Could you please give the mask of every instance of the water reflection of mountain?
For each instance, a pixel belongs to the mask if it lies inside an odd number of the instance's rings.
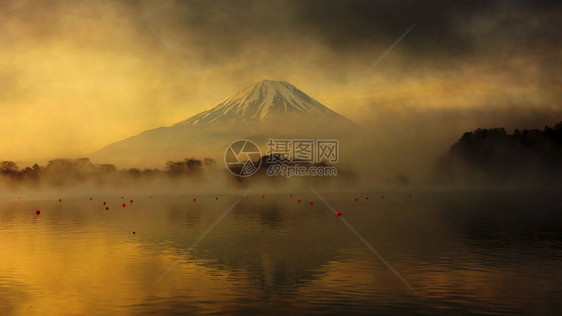
[[[321,267],[332,261],[339,260],[339,249],[347,246],[350,240],[337,238],[345,229],[338,222],[329,220],[326,216],[328,211],[320,208],[312,208],[302,205],[302,213],[291,210],[287,203],[279,200],[261,200],[256,197],[240,203],[224,221],[229,223],[219,224],[199,245],[194,251],[196,257],[210,263],[219,270],[236,271],[244,270],[249,283],[264,293],[275,293],[281,295],[287,295],[294,292],[298,287],[321,275]],[[188,249],[188,243],[193,241],[181,240],[182,235],[177,235],[171,240]],[[213,210],[213,215],[217,218],[222,214]],[[193,224],[183,223],[187,229]],[[290,200],[292,206],[297,200]]]
[[[405,198],[376,203],[358,205],[346,203],[338,199],[334,200],[335,208],[346,209],[345,215],[358,231],[378,249],[390,261],[402,268],[406,274],[418,264],[425,265],[433,264],[448,253],[462,261],[463,255],[471,256],[478,252],[482,256],[491,256],[484,251],[496,247],[507,256],[533,244],[540,248],[556,242],[543,220],[537,219],[537,214],[528,213],[535,206],[548,221],[562,220],[551,213],[553,196],[544,196],[538,205],[531,196],[519,197],[511,193],[477,193],[471,194],[459,193],[443,195],[438,199],[419,199],[416,204]],[[324,206],[310,207],[306,205],[294,207],[295,200],[284,201],[280,198],[262,200],[256,196],[239,204],[199,245],[194,251],[195,256],[221,270],[230,271],[246,271],[249,282],[265,293],[290,293],[286,287],[296,288],[323,275],[322,268],[331,262],[350,259],[349,255],[343,255],[346,249],[362,245],[338,220],[334,221],[330,213]],[[188,239],[181,235],[170,236],[176,247],[187,249],[196,238],[194,233]],[[222,214],[217,210],[208,215],[208,209],[205,217],[217,218]],[[373,268],[380,268],[378,260],[373,256]],[[201,229],[210,222],[199,218]],[[189,227],[188,222],[182,222],[182,226]]]

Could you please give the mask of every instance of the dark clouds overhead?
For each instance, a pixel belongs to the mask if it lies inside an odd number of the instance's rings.
[[[309,0],[305,1],[178,1],[179,9],[165,23],[171,23],[176,30],[183,29],[196,31],[207,46],[220,49],[230,54],[235,53],[245,46],[264,41],[269,45],[294,43],[295,49],[309,41],[317,42],[337,53],[355,53],[359,50],[369,49],[373,46],[391,43],[413,24],[417,24],[415,30],[402,45],[412,54],[422,57],[443,56],[455,57],[502,50],[495,45],[517,52],[535,49],[539,46],[558,47],[561,24],[559,16],[561,6],[552,1],[414,1]]]

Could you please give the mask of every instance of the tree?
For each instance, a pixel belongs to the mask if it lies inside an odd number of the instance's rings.
[[[15,175],[19,169],[16,163],[12,161],[2,161],[0,164],[0,173],[4,175]]]
[[[178,162],[174,161],[168,161],[166,164],[166,168],[169,174],[175,176],[181,175],[181,174],[185,172],[186,168],[186,166],[184,162],[182,161]]]
[[[102,173],[113,173],[117,171],[116,167],[112,164],[101,164],[99,167],[99,171]]]
[[[136,168],[131,168],[126,171],[128,175],[132,176],[132,177],[136,178],[140,177],[141,173],[140,169]]]
[[[190,171],[197,171],[201,169],[202,165],[202,161],[194,158],[190,158],[185,160],[185,164]]]
[[[203,164],[205,167],[209,167],[213,166],[216,162],[214,159],[210,158],[204,158],[203,160]]]

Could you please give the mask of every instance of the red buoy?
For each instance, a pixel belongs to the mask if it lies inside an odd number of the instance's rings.
[[[60,197],[58,201],[61,202],[62,200]]]
[[[109,210],[109,207],[105,207],[105,210]]]
[[[367,197],[369,196],[365,197],[366,200],[370,199]]]
[[[411,198],[413,196],[411,194],[407,197]]]
[[[105,202],[104,200],[103,205],[106,205],[106,201]]]
[[[124,203],[121,205],[124,207],[126,207],[126,204]]]
[[[91,196],[89,199],[92,200]]]
[[[299,198],[298,203],[301,203],[301,200]]]
[[[337,217],[340,217],[341,216],[341,212],[339,211],[337,211],[336,214]]]
[[[196,198],[193,198],[193,202],[196,202]]]
[[[382,194],[380,198],[383,199],[384,199],[384,196]]]
[[[355,198],[356,203],[358,200],[358,198]]]
[[[218,200],[220,198],[217,197],[214,199]]]
[[[291,199],[293,196],[291,193],[290,195]]]
[[[133,200],[131,198],[130,203],[133,203]]]
[[[312,205],[313,205],[313,202],[311,200],[309,204]]]
[[[40,210],[38,210],[40,209],[36,210],[36,215],[39,215],[40,214]]]
[[[243,196],[241,196],[240,199],[243,199]]]

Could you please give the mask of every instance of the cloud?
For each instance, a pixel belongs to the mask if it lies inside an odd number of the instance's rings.
[[[150,28],[157,30],[223,97],[262,79],[287,80],[326,105],[330,105],[414,22],[416,27],[334,110],[360,122],[376,115],[376,109],[382,105],[413,106],[420,109],[437,108],[460,109],[486,107],[498,108],[523,107],[556,114],[560,108],[560,76],[559,5],[544,1],[430,1],[157,1],[58,1],[42,2],[13,0],[0,2],[0,43],[3,48],[0,52],[0,107],[4,114],[0,119],[1,132],[12,136],[0,142],[0,155],[6,159],[33,159],[39,153],[45,157],[83,154],[148,129],[175,123],[212,106],[220,100],[150,32]],[[511,111],[510,116],[518,116],[518,111]]]

